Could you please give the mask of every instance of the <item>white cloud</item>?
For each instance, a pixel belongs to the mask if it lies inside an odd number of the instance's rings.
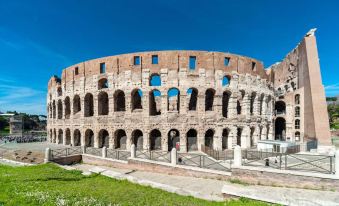
[[[331,96],[338,95],[339,93],[339,83],[335,83],[335,84],[325,86],[324,89],[325,87],[326,94]]]

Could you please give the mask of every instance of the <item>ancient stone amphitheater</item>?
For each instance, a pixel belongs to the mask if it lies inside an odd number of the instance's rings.
[[[97,59],[84,62],[65,69],[62,74],[62,80],[54,76],[49,83],[49,94],[48,99],[49,121],[48,128],[51,142],[67,144],[100,147],[118,148],[125,149],[134,143],[138,149],[169,150],[173,147],[180,147],[180,151],[186,151],[199,150],[204,145],[218,150],[232,148],[237,144],[243,147],[250,147],[255,145],[258,139],[272,139],[272,112],[274,95],[272,82],[266,73],[261,62],[251,58],[226,53],[198,51],[159,51],[127,54]]]

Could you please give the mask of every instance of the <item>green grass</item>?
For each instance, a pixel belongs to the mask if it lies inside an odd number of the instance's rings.
[[[68,171],[52,164],[48,164],[26,167],[13,167],[0,164],[0,205],[94,205],[226,205],[235,206],[246,205],[257,206],[268,205],[265,203],[251,200],[244,198],[237,200],[232,200],[225,202],[215,202],[207,201],[191,197],[183,196],[148,187],[135,184],[125,181],[116,180],[100,175],[94,175],[86,176],[82,175],[80,171]]]

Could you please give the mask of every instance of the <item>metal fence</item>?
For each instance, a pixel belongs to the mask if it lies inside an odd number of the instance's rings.
[[[154,150],[149,151],[147,150],[137,150],[136,153],[136,158],[147,159],[155,161],[170,163],[171,161],[171,154],[170,152]]]
[[[244,151],[242,154],[243,161],[243,165],[261,167],[269,167],[284,170],[294,170],[307,172],[311,172],[331,174],[335,173],[334,168],[334,156],[323,155],[303,154],[299,154],[277,153],[273,152],[253,151]]]
[[[72,155],[78,155],[82,154],[82,148],[80,147],[69,147],[71,148],[54,149],[51,150],[51,155],[52,159],[58,159],[56,158],[66,157]]]
[[[204,145],[201,145],[201,151],[212,157],[217,160],[233,160],[234,158],[234,154],[233,150],[227,149],[222,151],[216,150],[211,149],[211,148]]]
[[[102,156],[102,148],[87,147],[85,149],[85,154],[88,154],[96,156]]]
[[[177,153],[177,164],[182,165],[197,167],[209,169],[224,171],[230,171],[230,164],[229,167],[219,161],[217,161],[214,159],[206,155],[197,154],[189,153]]]
[[[128,151],[123,150],[107,149],[106,157],[108,158],[120,160],[127,161],[128,159],[131,155],[132,154]]]

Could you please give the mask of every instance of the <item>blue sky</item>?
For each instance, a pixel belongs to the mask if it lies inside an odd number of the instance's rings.
[[[114,1],[86,0],[73,1],[60,0],[56,1],[0,0],[0,111],[14,110],[36,114],[45,114],[47,83],[50,77],[55,74],[60,75],[62,69],[73,64],[90,59],[124,53],[152,50],[167,50],[176,49],[221,51],[234,53],[253,57],[263,61],[266,67],[282,59],[288,52],[294,48],[308,30],[314,27],[318,28],[317,35],[319,53],[323,82],[326,88],[327,97],[339,94],[339,80],[338,76],[339,54],[339,1],[285,0],[278,1],[264,0],[231,1],[221,0],[200,1],[196,0],[189,1],[177,0],[140,1],[118,0]]]

